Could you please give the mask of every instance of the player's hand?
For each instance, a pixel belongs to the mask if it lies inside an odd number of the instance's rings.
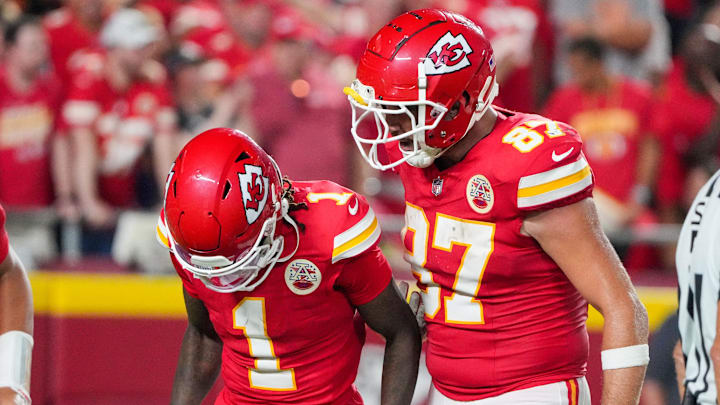
[[[30,402],[25,399],[22,395],[7,387],[0,387],[0,405],[30,405]]]
[[[420,329],[421,335],[424,338],[426,334],[426,324],[424,318],[424,307],[422,302],[421,297],[418,291],[413,291],[408,298],[409,284],[403,280],[398,283],[398,287],[401,295],[408,303],[412,311],[416,318],[416,320]]]

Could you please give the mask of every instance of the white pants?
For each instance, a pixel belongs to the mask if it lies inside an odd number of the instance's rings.
[[[441,393],[432,384],[430,389],[428,405],[512,405],[516,404],[527,405],[591,405],[590,391],[585,377],[576,379],[543,385],[530,388],[513,391],[494,397],[465,402],[451,399],[445,396]]]

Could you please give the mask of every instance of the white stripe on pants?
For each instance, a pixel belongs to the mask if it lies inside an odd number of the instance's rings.
[[[509,405],[516,404],[529,405],[591,405],[590,391],[586,380],[583,376],[582,378],[574,379],[577,383],[578,394],[577,392],[578,403],[574,404],[574,399],[569,400],[569,385],[567,381],[563,381],[510,392],[494,397],[471,401],[456,401],[445,396],[441,393],[432,384],[430,389],[428,405]]]

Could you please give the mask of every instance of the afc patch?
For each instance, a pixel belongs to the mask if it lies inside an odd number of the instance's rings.
[[[315,291],[319,286],[322,279],[322,275],[319,269],[315,264],[308,260],[302,259],[296,259],[287,265],[285,272],[285,281],[289,289],[294,293],[298,295],[306,295]]]
[[[469,179],[466,190],[466,195],[469,206],[476,212],[480,214],[486,214],[492,209],[494,201],[494,194],[490,183],[485,176],[478,174]]]

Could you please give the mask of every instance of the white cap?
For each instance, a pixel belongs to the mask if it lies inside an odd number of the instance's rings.
[[[159,36],[158,28],[139,10],[130,8],[123,8],[113,13],[104,24],[100,34],[100,40],[103,46],[107,48],[112,48],[139,49],[157,40]]]

